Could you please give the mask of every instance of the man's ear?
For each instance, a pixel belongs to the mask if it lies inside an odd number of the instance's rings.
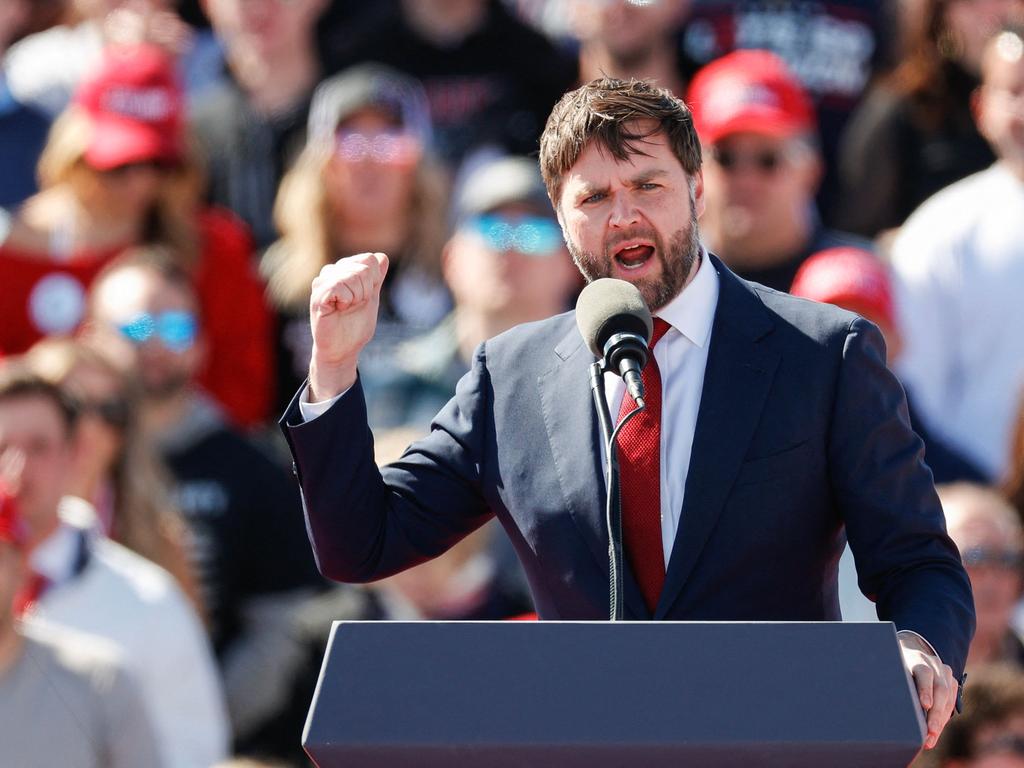
[[[704,192],[704,188],[703,173],[702,169],[698,169],[692,176],[694,187],[694,198],[695,214],[698,219],[704,214],[706,207]]]
[[[990,143],[991,143],[986,127],[985,112],[985,87],[983,83],[973,90],[970,96],[970,107],[972,116],[979,133]]]
[[[454,235],[446,241],[442,248],[440,261],[442,276],[446,284],[450,284],[449,276],[453,267],[453,240],[458,235]]]

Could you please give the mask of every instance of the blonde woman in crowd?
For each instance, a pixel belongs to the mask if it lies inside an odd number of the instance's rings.
[[[211,352],[202,382],[240,425],[260,423],[268,413],[272,365],[269,317],[251,257],[251,241],[245,229],[229,212],[201,207],[202,169],[190,150],[184,119],[183,97],[169,59],[161,50],[148,46],[109,48],[100,67],[84,80],[73,103],[54,124],[38,166],[41,190],[8,216],[0,212],[0,354],[19,354],[43,337],[73,333],[83,318],[87,288],[103,267],[124,250],[141,244],[167,247],[195,281]]]
[[[308,319],[309,286],[322,267],[344,256],[367,251],[387,251],[391,263],[382,294],[376,337],[362,357],[364,374],[385,369],[396,344],[434,327],[450,310],[450,300],[440,272],[440,255],[446,234],[447,190],[445,175],[429,158],[430,123],[425,95],[416,81],[378,65],[360,65],[327,80],[315,91],[310,112],[307,145],[282,182],[275,206],[276,223],[283,236],[269,248],[262,261],[271,303],[278,313],[278,396],[285,405],[306,376],[312,343]]]
[[[171,500],[165,471],[153,451],[139,431],[137,397],[126,379],[102,351],[83,342],[66,339],[46,339],[35,345],[26,356],[30,366],[43,377],[67,391],[80,409],[76,427],[74,461],[69,493],[90,503],[96,514],[95,525],[111,538],[160,566],[173,575],[200,615],[204,615],[195,576],[183,543],[188,530]]]

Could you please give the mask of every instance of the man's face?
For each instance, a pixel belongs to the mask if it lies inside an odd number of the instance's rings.
[[[985,60],[983,82],[978,95],[978,121],[980,130],[1001,158],[1016,163],[1024,162],[1024,53],[1019,38],[1012,35],[1005,35],[1000,37],[990,50]]]
[[[140,382],[145,398],[151,401],[160,401],[175,396],[187,388],[197,374],[202,363],[203,349],[196,332],[197,312],[194,298],[183,287],[167,280],[151,269],[132,266],[114,271],[95,286],[91,304],[91,319],[103,346],[126,373]]]
[[[281,55],[297,44],[308,44],[308,39],[324,7],[324,0],[205,0],[205,8],[218,37],[223,40],[231,54],[246,57],[259,57]]]
[[[962,553],[966,569],[973,589],[979,635],[998,638],[1008,630],[1015,605],[1021,594],[1021,579],[1020,560],[1022,553],[1021,541],[1012,538],[1008,539],[1005,528],[988,516],[969,509],[960,514],[953,510],[949,514],[950,522],[949,533]]]
[[[740,251],[744,256],[756,252],[760,241],[772,238],[779,229],[792,227],[793,221],[806,217],[817,187],[819,168],[815,153],[808,147],[795,139],[752,133],[739,133],[726,136],[710,147],[706,147],[704,169],[707,211],[705,230],[716,241],[710,244],[727,257],[733,251]]]
[[[570,253],[588,282],[605,276],[626,280],[638,288],[652,311],[660,309],[682,290],[701,251],[696,221],[703,211],[703,181],[700,172],[690,178],[672,151],[662,133],[655,133],[636,147],[646,154],[631,155],[625,162],[616,159],[595,141],[589,143],[564,178],[558,202],[559,217]],[[651,127],[640,123],[638,128],[645,132]]]
[[[42,538],[49,534],[57,522],[58,503],[65,492],[73,458],[72,441],[62,414],[57,404],[43,395],[28,394],[0,400],[0,473],[13,496],[18,508],[33,538]]]
[[[638,3],[625,0],[577,0],[569,7],[576,33],[586,41],[592,39],[600,43],[620,66],[634,66],[643,61],[649,56],[652,47],[669,38],[678,27],[689,4],[688,0],[657,0],[647,3]]]
[[[515,204],[504,206],[469,220],[459,227],[445,249],[443,264],[445,277],[458,307],[467,307],[483,314],[512,317],[518,322],[543,319],[563,311],[572,290],[579,278],[565,249],[561,232],[548,207],[545,212],[534,205]]]

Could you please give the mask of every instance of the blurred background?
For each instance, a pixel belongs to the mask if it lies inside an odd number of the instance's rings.
[[[306,536],[298,490],[275,420],[305,379],[312,342],[308,319],[309,284],[323,266],[351,253],[382,250],[391,256],[376,335],[360,362],[379,463],[396,459],[450,397],[479,343],[513,326],[571,309],[581,286],[537,169],[538,139],[552,106],[568,89],[599,76],[651,79],[688,102],[703,144],[707,212],[699,224],[705,245],[745,278],[861,313],[881,328],[972,583],[978,607],[978,633],[971,651],[966,709],[920,766],[1024,767],[1024,558],[1024,46],[1024,0],[237,0],[4,0],[0,5],[0,510],[0,634],[0,699],[21,710],[47,702],[44,680],[17,675],[19,654],[4,651],[4,638],[18,636],[82,702],[100,694],[112,724],[130,710],[140,722],[136,744],[96,720],[110,754],[156,754],[168,766],[254,765],[306,766],[299,738],[332,620],[531,618],[530,595],[502,531],[489,525],[434,562],[365,588],[332,584],[320,577]],[[848,553],[841,584],[846,619],[874,620],[874,607],[859,593]],[[106,688],[76,676],[82,667],[117,671]]]

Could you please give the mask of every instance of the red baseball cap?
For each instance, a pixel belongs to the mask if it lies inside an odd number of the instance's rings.
[[[172,164],[180,161],[184,153],[184,111],[183,94],[174,71],[173,62],[163,50],[151,45],[110,47],[104,54],[99,66],[81,83],[74,100],[92,120],[92,134],[84,158],[89,165],[101,171],[132,163],[155,161]]]
[[[710,145],[731,134],[745,132],[785,137],[817,132],[817,125],[814,110],[807,93],[778,56],[765,50],[738,50],[712,62],[696,73],[687,92],[686,101],[691,110],[698,135],[705,145]]]
[[[0,542],[6,542],[21,550],[26,548],[28,540],[28,533],[18,512],[14,495],[8,491],[4,484],[0,482]]]
[[[856,247],[837,247],[821,251],[811,256],[802,264],[794,278],[790,291],[792,295],[851,308],[866,315],[867,319],[890,328],[895,328],[895,315],[890,275],[884,264],[870,252]]]

